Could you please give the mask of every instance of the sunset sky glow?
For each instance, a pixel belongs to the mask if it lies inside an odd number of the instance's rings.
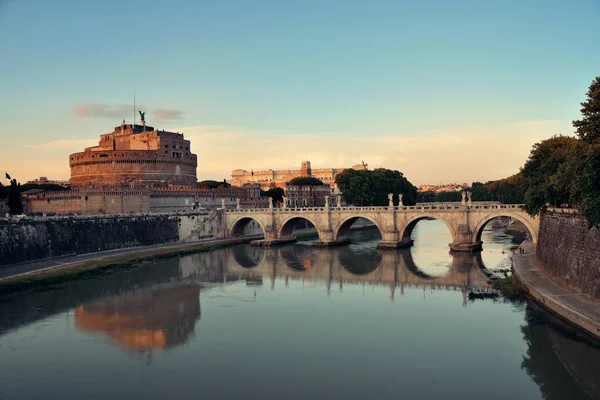
[[[592,79],[600,74],[600,0],[414,1],[147,1],[0,1],[0,117],[1,125],[0,167],[22,182],[41,176],[57,179],[69,179],[68,155],[98,143],[99,135],[110,132],[124,120],[131,123],[134,86],[139,109],[146,111],[148,124],[157,128],[182,132],[192,141],[192,151],[198,155],[198,180],[230,178],[231,169],[296,169],[307,158],[315,168],[351,166],[365,160],[370,168],[385,167],[400,170],[415,184],[499,179],[517,173],[535,142],[556,134],[573,134],[571,121],[580,117],[580,104]]]

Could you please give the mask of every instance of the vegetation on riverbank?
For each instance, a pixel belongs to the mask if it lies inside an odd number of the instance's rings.
[[[10,278],[0,282],[0,295],[19,293],[30,290],[50,290],[57,285],[84,279],[89,279],[137,267],[157,260],[214,250],[249,241],[249,239],[232,239],[224,241],[207,242],[195,244],[186,244],[178,246],[143,250],[133,253],[104,257],[100,259],[85,261],[69,265]]]
[[[507,298],[512,299],[524,299],[527,295],[527,289],[513,276],[511,277],[502,278],[491,281],[491,286],[495,289],[501,291]]]

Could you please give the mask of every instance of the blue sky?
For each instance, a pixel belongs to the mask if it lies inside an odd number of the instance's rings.
[[[124,117],[130,122],[133,87],[150,125],[185,132],[199,158],[198,178],[227,178],[233,168],[291,168],[307,157],[315,167],[342,167],[365,161],[371,165],[400,169],[415,183],[498,179],[518,171],[534,142],[557,133],[572,133],[571,120],[579,118],[579,106],[592,79],[600,73],[600,0],[551,1],[248,1],[68,1],[0,0],[0,87],[0,115],[3,146],[0,150],[0,167],[25,180],[41,175],[68,179],[68,154],[94,144],[100,134],[110,132]]]

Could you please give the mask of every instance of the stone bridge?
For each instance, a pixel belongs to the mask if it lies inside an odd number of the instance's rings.
[[[491,220],[498,217],[511,217],[523,223],[528,230],[533,242],[537,243],[539,228],[539,218],[530,216],[518,205],[479,203],[466,204],[462,203],[444,203],[410,206],[365,207],[345,206],[331,206],[307,208],[293,208],[283,207],[279,208],[235,209],[223,209],[223,229],[226,237],[236,237],[243,236],[245,228],[253,222],[258,223],[264,232],[264,239],[253,243],[259,245],[271,245],[295,240],[294,228],[299,220],[308,220],[316,229],[320,239],[313,244],[329,246],[348,243],[347,235],[353,223],[360,218],[370,221],[379,229],[382,239],[377,246],[385,248],[408,247],[412,245],[411,233],[418,222],[424,219],[436,219],[445,223],[451,233],[453,242],[449,244],[452,251],[476,251],[482,248],[481,234],[486,224]]]

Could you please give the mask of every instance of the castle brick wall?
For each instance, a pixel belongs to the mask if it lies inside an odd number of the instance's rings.
[[[537,255],[542,264],[542,268],[551,276],[559,281],[563,282],[581,292],[600,300],[600,229],[596,227],[589,229],[585,218],[575,213],[569,213],[558,211],[549,211],[541,217],[540,232],[537,247]]]

